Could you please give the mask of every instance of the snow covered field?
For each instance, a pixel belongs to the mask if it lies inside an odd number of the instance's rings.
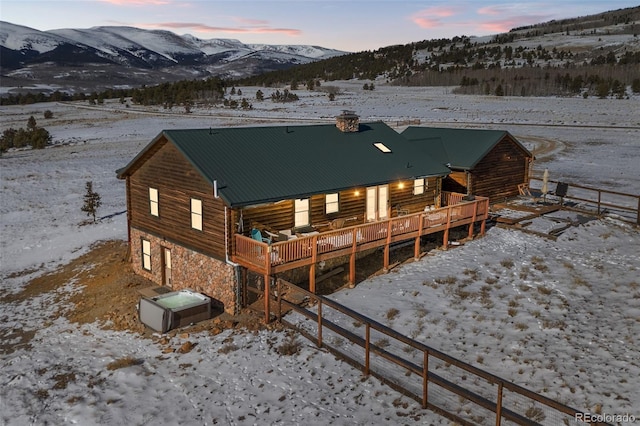
[[[571,98],[513,98],[454,96],[448,88],[399,88],[377,83],[374,91],[362,91],[363,82],[335,82],[342,90],[332,103],[324,93],[299,91],[300,101],[292,104],[253,101],[254,110],[196,109],[188,116],[173,111],[127,108],[114,101],[94,109],[85,104],[41,104],[0,108],[0,129],[24,127],[30,115],[50,131],[57,146],[42,150],[9,152],[0,157],[0,296],[19,291],[29,280],[88,251],[92,243],[108,239],[127,239],[124,183],[115,179],[115,170],[123,166],[163,128],[182,128],[331,122],[344,108],[356,111],[363,121],[383,120],[392,125],[407,119],[420,119],[422,125],[505,129],[532,150],[542,149],[535,166],[537,173],[549,167],[551,178],[640,194],[640,99],[614,100]],[[428,345],[578,409],[609,414],[631,414],[640,420],[640,236],[639,229],[611,218],[571,228],[554,241],[494,227],[482,238],[447,252],[437,252],[332,296],[336,300]],[[31,347],[0,355],[0,424],[301,424],[450,424],[439,417],[338,360],[299,336],[300,353],[280,356],[277,348],[291,339],[283,332],[268,331],[240,333],[228,330],[214,337],[204,334],[173,338],[170,344],[177,348],[187,339],[197,345],[190,353],[164,353],[158,343],[131,333],[102,330],[98,324],[79,326],[53,314],[70,307],[63,302],[81,283],[70,282],[63,289],[20,303],[0,303],[0,338],[7,340],[14,329],[34,332]],[[81,209],[85,181],[92,180],[103,201],[98,225],[88,225]],[[245,97],[254,99],[256,88],[242,88]],[[392,307],[401,312],[391,320],[386,317]],[[52,119],[41,118],[47,108],[55,112]]]

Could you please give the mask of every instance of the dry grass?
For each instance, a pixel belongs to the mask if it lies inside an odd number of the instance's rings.
[[[537,289],[538,293],[542,294],[543,295],[550,295],[553,293],[553,289],[550,288],[545,286],[538,286]]]
[[[457,281],[457,277],[453,276],[448,276],[446,277],[442,277],[434,279],[434,282],[437,284],[455,284]]]
[[[240,348],[236,345],[232,343],[228,343],[224,345],[216,352],[223,354],[227,354],[231,352],[233,352],[239,349]]]
[[[573,286],[576,287],[584,286],[585,287],[590,288],[590,286],[588,282],[580,276],[574,275],[572,281]]]
[[[375,345],[381,348],[389,347],[390,343],[389,339],[385,338],[383,338],[374,342]]]
[[[291,356],[296,354],[300,351],[301,343],[297,340],[296,336],[292,334],[288,336],[286,340],[279,346],[278,345],[277,350],[278,354],[283,355]]]
[[[546,417],[543,410],[541,408],[537,407],[529,407],[525,412],[525,416],[535,422],[540,422],[544,421]]]
[[[400,312],[399,310],[395,308],[390,308],[386,313],[386,318],[390,321],[394,320],[398,315]]]
[[[519,331],[524,331],[528,329],[529,327],[526,323],[520,322],[519,322],[515,324],[516,329],[521,330]]]
[[[423,318],[428,314],[428,310],[423,307],[420,307],[415,310],[416,314],[417,317],[421,319],[422,318]]]
[[[468,269],[468,268],[463,271],[463,274],[467,276],[474,280],[478,280],[479,276],[479,271],[476,269]]]
[[[544,259],[538,256],[533,256],[531,260],[531,261],[534,266],[534,270],[535,269],[541,272],[548,272],[549,270],[548,266],[544,263]]]
[[[514,263],[512,259],[504,259],[500,261],[500,265],[508,269],[510,269],[514,267]]]
[[[118,359],[108,364],[106,368],[111,371],[132,366],[144,364],[144,360],[128,356],[123,358]]]

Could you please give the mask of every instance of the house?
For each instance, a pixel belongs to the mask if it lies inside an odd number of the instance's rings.
[[[518,185],[528,182],[534,156],[512,135],[508,131],[491,130],[438,128],[410,126],[402,132],[403,136],[411,141],[428,147],[430,158],[448,166],[452,171],[443,182],[443,190],[487,197],[494,203],[519,195]]]
[[[245,301],[246,271],[257,273],[268,284],[274,275],[302,267],[309,267],[310,289],[314,290],[315,264],[341,256],[349,258],[351,280],[355,279],[355,254],[384,246],[387,268],[389,245],[400,240],[415,239],[417,254],[419,239],[427,230],[446,232],[453,226],[470,225],[484,220],[489,206],[480,200],[449,208],[444,205],[461,202],[461,195],[441,193],[441,181],[449,172],[448,167],[429,159],[425,145],[407,143],[404,137],[382,122],[360,123],[357,115],[347,111],[336,118],[336,124],[176,130],[163,130],[128,164],[117,172],[118,177],[126,180],[127,214],[131,259],[135,272],[172,289],[192,288],[216,300],[230,313],[236,313]],[[267,321],[269,297],[264,298]],[[269,284],[263,288],[267,297]]]

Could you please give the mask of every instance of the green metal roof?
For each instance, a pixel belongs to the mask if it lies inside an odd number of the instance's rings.
[[[442,164],[446,164],[452,169],[461,169],[466,170],[473,169],[493,148],[499,142],[508,135],[523,151],[530,154],[517,140],[506,131],[478,129],[463,129],[420,127],[410,126],[402,132],[402,136],[411,141],[423,142],[419,144],[426,146],[430,157]]]
[[[451,171],[441,163],[431,160],[425,147],[420,144],[409,144],[404,137],[382,122],[360,123],[359,132],[343,133],[332,124],[320,125],[171,130],[164,130],[135,158],[125,167],[117,171],[119,178],[128,175],[138,160],[156,143],[164,137],[176,146],[211,185],[215,180],[219,194],[231,207],[237,207],[313,195],[425,176],[445,176]],[[385,154],[373,145],[381,142],[392,151]]]

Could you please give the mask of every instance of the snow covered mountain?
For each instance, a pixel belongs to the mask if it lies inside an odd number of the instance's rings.
[[[215,39],[203,40],[190,35],[178,35],[170,31],[141,29],[132,27],[114,26],[103,26],[86,29],[64,29],[41,31],[0,20],[0,66],[4,75],[15,77],[27,74],[31,76],[46,69],[50,71],[56,67],[81,66],[107,66],[114,72],[122,71],[122,67],[150,70],[165,70],[172,67],[172,73],[184,73],[193,77],[213,75],[230,76],[247,75],[316,61],[348,53],[337,50],[305,45],[275,45],[247,44],[231,39]]]

